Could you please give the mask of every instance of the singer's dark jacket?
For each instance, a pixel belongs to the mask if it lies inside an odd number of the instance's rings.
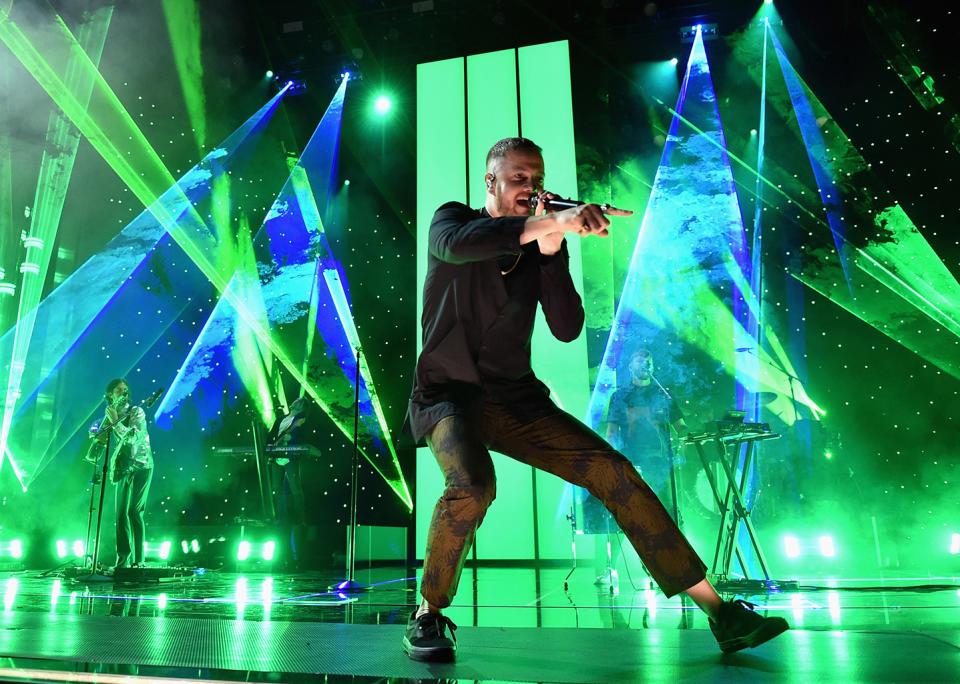
[[[491,217],[485,209],[477,210],[453,201],[438,208],[430,226],[427,272],[424,285],[422,321],[423,347],[417,363],[407,419],[409,429],[417,443],[441,418],[462,412],[464,405],[481,398],[505,402],[527,412],[531,421],[545,412],[558,411],[548,399],[548,388],[534,376],[530,361],[532,335],[538,301],[552,334],[561,341],[571,341],[579,335],[584,322],[584,311],[568,270],[569,257],[565,243],[557,255],[541,255],[536,241],[521,246],[519,240],[527,217]],[[517,263],[507,275],[501,274]]]

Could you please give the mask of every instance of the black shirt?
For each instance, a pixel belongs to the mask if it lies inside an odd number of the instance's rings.
[[[562,341],[573,341],[581,332],[585,313],[568,271],[569,257],[565,243],[557,255],[541,255],[536,241],[521,246],[519,242],[527,217],[491,217],[485,209],[475,210],[455,201],[438,208],[430,227],[428,264],[424,286],[422,319],[423,347],[418,360],[407,420],[414,438],[418,443],[436,422],[481,396],[517,404],[536,397],[542,401],[550,392],[534,375],[530,361],[531,340],[538,301],[552,334]]]
[[[620,429],[620,450],[629,457],[634,453],[638,456],[653,453],[667,455],[667,447],[669,443],[669,429],[671,425],[684,417],[677,403],[656,384],[638,385],[632,383],[617,390],[612,396],[609,403],[608,422],[617,424]]]

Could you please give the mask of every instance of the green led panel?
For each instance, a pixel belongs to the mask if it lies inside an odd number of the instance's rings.
[[[463,58],[419,64],[417,68],[417,251],[417,326],[422,316],[422,292],[427,264],[427,241],[431,219],[435,210],[446,201],[466,201],[467,171],[465,134],[464,67]],[[442,477],[430,449],[423,447],[417,449],[416,468],[416,502],[415,506],[417,553],[421,559],[425,548],[426,534],[435,504],[443,489]],[[422,340],[418,331],[417,340],[418,355],[422,345]]]
[[[568,43],[563,41],[519,48],[519,84],[522,133],[543,148],[546,189],[565,197],[577,197],[578,186]],[[585,415],[589,398],[589,377],[586,334],[582,333],[575,341],[568,343],[559,342],[550,332],[542,313],[538,310],[532,345],[533,369],[550,388],[556,401],[573,416],[580,418]],[[537,485],[538,537],[540,557],[566,558],[571,555],[570,523],[565,516],[569,511],[557,509],[567,484],[556,476],[534,470]],[[566,240],[570,256],[569,269],[578,292],[584,293],[581,251],[584,242],[578,237],[570,237]],[[550,65],[551,80],[550,97],[544,97],[542,77],[543,65]],[[587,238],[598,242],[602,238]]]
[[[522,134],[543,146],[548,187],[559,194],[576,196],[577,187],[571,94],[568,84],[545,100],[537,85],[537,70],[548,62],[561,85],[569,82],[569,59],[566,41],[418,65],[418,320],[422,311],[419,299],[426,267],[426,241],[431,217],[436,208],[448,200],[464,201],[469,191],[468,205],[478,208],[484,205],[486,191],[483,180],[487,150],[499,139]],[[481,559],[530,559],[539,553],[540,557],[571,558],[570,526],[557,509],[565,487],[562,481],[495,453],[494,460],[498,478],[498,496],[476,538],[476,556]],[[587,358],[584,336],[569,345],[554,340],[542,320],[533,341],[535,366],[539,377],[553,389],[560,404],[577,416],[583,413],[588,397]],[[417,555],[423,554],[427,526],[444,483],[429,449],[417,450]],[[582,278],[579,245],[575,239],[570,241],[571,271],[580,290]],[[536,489],[539,541],[534,538],[534,485]],[[548,366],[536,359],[553,359]]]

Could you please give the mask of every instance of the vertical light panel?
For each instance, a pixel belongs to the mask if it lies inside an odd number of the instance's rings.
[[[577,197],[576,159],[568,42],[559,41],[518,49],[519,92],[522,134],[542,146],[545,168],[545,187],[552,192],[568,197]],[[555,401],[574,416],[584,416],[589,400],[589,384],[586,336],[584,331],[574,342],[563,343],[552,336],[539,310],[532,344],[533,370],[552,390]],[[565,483],[557,477],[541,472],[536,472],[539,542],[539,555],[543,558],[568,558],[571,554],[571,527],[565,516],[569,511],[560,509]],[[569,269],[578,292],[584,293],[580,237],[571,237],[566,240],[570,256]],[[544,64],[550,64],[551,82],[550,97],[544,97],[541,77]]]
[[[516,51],[511,49],[466,57],[467,81],[467,96],[468,184],[471,206],[479,208],[484,204],[486,196],[485,178],[487,152],[494,143],[503,138],[516,136],[519,132],[516,68]],[[532,522],[531,467],[494,452],[493,458],[497,474],[497,501],[487,514],[476,538],[476,554],[478,559],[532,558],[534,553],[534,535]]]
[[[446,201],[461,200],[478,209],[485,203],[486,191],[483,180],[487,151],[497,140],[522,134],[543,147],[549,189],[573,197],[577,188],[568,48],[565,41],[541,46],[495,52],[418,66],[418,298],[426,268],[426,245],[429,223],[435,209]],[[497,497],[476,537],[477,559],[533,559],[535,554],[534,533],[533,472],[530,467],[494,452],[498,483]],[[554,340],[541,319],[534,337],[534,367],[538,374],[553,390],[560,404],[575,413],[584,411],[589,397],[585,337],[569,345]],[[563,488],[561,480],[536,472],[541,557],[570,558],[570,525],[556,512]],[[422,555],[427,527],[443,485],[435,462],[428,449],[420,449],[417,458],[417,552]],[[546,62],[556,69],[561,91],[552,93],[548,103],[536,89],[536,69]],[[579,245],[571,243],[571,271],[578,289],[583,288]],[[467,120],[459,138],[450,124]],[[552,364],[537,364],[537,359],[553,358]],[[418,300],[418,320],[423,311]],[[457,162],[464,153],[462,166]]]
[[[517,136],[519,131],[516,89],[516,67],[515,50],[511,49],[466,57],[467,83],[467,128],[469,205],[476,208],[483,206],[486,194],[484,178],[486,155],[494,143],[503,138]]]
[[[467,201],[466,120],[464,93],[464,59],[458,58],[417,65],[417,288],[416,292],[418,329],[417,342],[418,355],[422,345],[419,324],[422,314],[422,293],[427,264],[427,242],[430,223],[435,210],[447,201]],[[435,504],[443,489],[443,478],[429,449],[417,448],[416,469],[416,545],[418,557],[422,558],[425,549],[426,533]]]

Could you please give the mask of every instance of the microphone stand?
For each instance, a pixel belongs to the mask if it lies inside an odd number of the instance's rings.
[[[94,579],[100,577],[97,573],[99,561],[103,508],[108,475],[108,471],[110,459],[110,444],[112,435],[108,433],[105,449],[101,477],[99,502],[96,531],[93,554],[91,558],[92,568],[92,574],[88,579]]]
[[[667,452],[670,459],[670,481],[672,504],[674,520],[681,532],[683,525],[679,507],[679,493],[675,465],[675,460],[672,442],[670,438],[669,409],[668,409],[666,430],[667,434]],[[688,618],[687,607],[687,598],[685,594],[681,594],[681,618],[679,627],[686,630],[692,626],[692,618]],[[651,379],[672,403],[674,398],[651,372]]]
[[[341,593],[349,593],[365,591],[371,587],[355,581],[356,530],[357,525],[358,488],[359,448],[358,444],[359,420],[360,364],[361,350],[358,346],[356,353],[355,398],[353,449],[351,467],[351,482],[350,519],[348,533],[348,545],[347,554],[348,576],[346,580],[335,585],[329,586],[329,590]]]
[[[673,446],[670,437],[669,408],[667,418],[668,423],[666,427],[667,437],[667,454],[670,459],[670,481],[674,519],[678,527],[682,527],[682,522],[679,511],[678,492],[678,488],[675,470]],[[673,397],[659,381],[655,376],[651,374],[651,379],[671,402],[673,402]]]

